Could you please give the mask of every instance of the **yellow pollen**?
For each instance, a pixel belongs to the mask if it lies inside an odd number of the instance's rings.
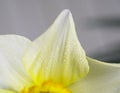
[[[43,85],[34,85],[28,88],[23,88],[23,90],[19,93],[71,93],[71,91],[66,88],[62,85],[57,83],[53,83],[52,81],[46,81],[41,84]]]

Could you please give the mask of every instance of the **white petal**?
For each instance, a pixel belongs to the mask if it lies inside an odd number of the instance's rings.
[[[26,68],[28,72],[32,77],[35,81],[37,83],[39,83],[45,80],[52,80],[55,82],[60,82],[66,85],[70,84],[77,81],[78,80],[83,77],[88,73],[88,69],[89,69],[87,60],[86,59],[85,53],[79,42],[79,41],[76,35],[74,24],[73,20],[72,15],[69,10],[64,10],[58,17],[51,27],[43,34],[33,42],[26,52],[24,57],[23,60]]]
[[[71,93],[120,93],[120,64],[113,64],[105,63],[89,58],[88,57],[88,61],[90,66],[90,72],[89,72],[87,77],[75,84],[70,87],[73,92]]]
[[[0,93],[17,93],[9,90],[0,89]]]
[[[11,35],[0,35],[0,88],[7,89],[15,90],[17,91],[19,90],[27,84],[29,84],[30,81],[27,74],[26,73],[26,72],[23,67],[21,60],[23,55],[23,53],[28,45],[29,45],[30,42],[31,41],[21,36]]]

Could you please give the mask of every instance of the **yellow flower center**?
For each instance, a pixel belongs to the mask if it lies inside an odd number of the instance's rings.
[[[71,91],[67,89],[62,85],[57,83],[53,83],[52,81],[46,81],[41,84],[43,85],[34,85],[28,88],[24,88],[21,92],[22,93],[71,93]]]

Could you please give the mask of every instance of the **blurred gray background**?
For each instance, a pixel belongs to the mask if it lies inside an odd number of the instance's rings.
[[[77,32],[79,39],[87,54],[87,55],[92,57],[98,59],[110,62],[117,62],[120,58],[120,31],[119,33],[120,27],[120,0],[0,0],[0,34],[16,34],[20,35],[25,36],[33,40],[46,30],[52,23],[60,12],[64,9],[68,9],[72,12],[76,27]]]

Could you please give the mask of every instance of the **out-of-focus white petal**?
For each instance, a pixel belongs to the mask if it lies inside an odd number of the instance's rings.
[[[24,69],[21,61],[23,54],[23,53],[30,43],[30,40],[27,39],[21,36],[13,35],[0,35],[0,88],[4,89],[8,89],[18,91],[23,87],[26,85],[28,85],[30,83],[30,79],[29,79],[27,74],[26,73],[25,69]]]
[[[0,89],[0,93],[17,93],[9,90]]]
[[[85,53],[79,42],[78,38],[77,38],[73,20],[72,15],[69,10],[64,10],[58,17],[51,27],[43,34],[32,43],[26,52],[23,58],[24,63],[26,68],[28,72],[32,77],[35,81],[36,83],[40,83],[44,81],[45,80],[51,80],[55,82],[58,82],[68,85],[79,80],[79,79],[83,77],[87,74],[89,69],[87,60],[86,59]]]
[[[111,64],[102,62],[89,58],[87,58],[90,66],[90,71],[86,77],[87,78],[85,78],[82,80],[81,80],[77,83],[71,86],[70,87],[71,91],[72,89],[72,93],[120,93],[120,64]]]

